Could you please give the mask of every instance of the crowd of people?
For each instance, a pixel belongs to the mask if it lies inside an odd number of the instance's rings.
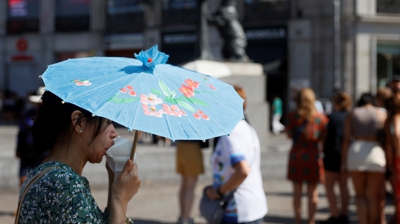
[[[291,181],[293,186],[293,207],[295,223],[301,224],[303,185],[306,184],[308,224],[314,224],[318,200],[318,184],[324,184],[329,205],[330,217],[321,223],[349,223],[348,210],[350,194],[347,186],[350,179],[354,189],[358,222],[362,224],[386,223],[384,210],[387,190],[385,186],[390,185],[396,210],[390,223],[400,223],[400,194],[399,181],[396,177],[400,172],[400,75],[395,75],[387,87],[379,89],[375,96],[370,93],[363,93],[357,100],[354,107],[350,95],[345,92],[335,92],[332,99],[333,112],[326,114],[317,109],[315,93],[309,88],[302,88],[294,99],[297,108],[283,116],[280,100],[276,98],[273,107],[276,124],[275,134],[284,131],[293,142],[289,155],[287,167],[287,179]],[[107,208],[103,211],[96,206],[87,181],[81,174],[86,162],[99,163],[106,147],[110,147],[117,133],[111,121],[100,117],[92,117],[86,110],[70,104],[58,104],[61,100],[53,94],[40,88],[37,94],[28,98],[31,105],[30,109],[19,115],[19,126],[18,141],[16,153],[21,160],[20,169],[20,184],[22,189],[37,175],[45,175],[29,190],[20,194],[24,199],[17,212],[17,216],[21,223],[31,223],[32,217],[49,220],[59,217],[65,218],[65,208],[77,210],[75,220],[99,222],[116,220],[131,223],[130,219],[125,216],[128,203],[137,192],[141,182],[137,172],[137,166],[128,161],[121,175],[115,179],[110,168],[106,166],[109,176],[109,191]],[[234,196],[229,202],[222,223],[260,223],[267,212],[267,204],[262,185],[260,166],[260,147],[257,135],[247,120],[242,120],[229,136],[224,136],[214,139],[213,153],[211,159],[213,178],[212,183],[205,192],[208,197],[214,199],[223,197],[232,191]],[[177,224],[190,224],[195,222],[191,215],[197,178],[204,172],[203,158],[201,149],[207,147],[203,141],[176,141],[176,171],[181,177],[181,184],[178,195],[180,210]],[[45,202],[48,192],[46,185],[55,182],[59,183],[51,194],[58,199],[63,206],[50,206]],[[73,197],[82,198],[72,204],[68,197],[64,197],[70,190]],[[236,90],[242,98],[247,99],[243,89],[236,86]],[[28,142],[32,150],[41,153],[33,155],[26,153]],[[280,117],[284,117],[286,121],[284,126],[278,122]],[[36,202],[35,214],[29,212]],[[48,209],[52,209],[52,216],[47,216]],[[334,191],[336,184],[339,189],[339,195]],[[90,209],[85,211],[80,209],[83,205]],[[39,195],[33,192],[44,192]]]
[[[287,170],[287,177],[293,184],[293,206],[295,217],[295,223],[301,224],[301,198],[303,191],[303,183],[307,185],[306,192],[308,200],[308,224],[315,223],[315,217],[318,195],[316,185],[320,183],[324,184],[329,205],[330,217],[321,223],[349,223],[348,210],[349,200],[348,179],[352,182],[357,213],[358,223],[367,224],[386,223],[386,217],[384,211],[387,191],[386,186],[391,184],[391,191],[396,211],[389,223],[400,223],[399,200],[400,190],[397,176],[400,172],[400,152],[399,148],[400,132],[400,75],[395,75],[388,85],[378,90],[375,96],[368,92],[361,94],[353,108],[350,95],[345,92],[335,92],[332,101],[334,111],[327,115],[317,111],[315,104],[315,95],[312,89],[306,88],[299,91],[295,99],[296,109],[286,115],[286,133],[293,143],[289,154]],[[334,188],[337,183],[340,195],[336,195]]]

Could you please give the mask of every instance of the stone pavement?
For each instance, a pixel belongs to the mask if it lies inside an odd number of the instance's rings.
[[[138,146],[137,152],[138,154],[137,161],[139,168],[139,173],[143,182],[138,194],[134,196],[128,207],[128,215],[138,224],[150,224],[173,223],[178,219],[178,202],[179,176],[175,173],[174,164],[175,151],[173,147],[160,147],[146,143],[150,139],[144,139],[145,143]],[[290,143],[284,135],[273,136],[271,135],[263,142],[261,154],[262,161],[261,166],[263,177],[264,189],[266,194],[269,211],[264,219],[264,223],[293,223],[293,215],[291,197],[291,183],[285,179],[287,153],[290,147]],[[11,213],[16,209],[18,192],[17,179],[18,161],[14,157],[16,126],[0,126],[0,223],[13,223],[14,217]],[[89,179],[94,197],[101,208],[105,208],[107,195],[106,182],[106,173],[103,160],[102,164],[88,164],[85,168],[83,175]],[[210,149],[206,149],[202,152],[205,159],[206,173],[199,178],[199,183],[196,189],[193,210],[193,215],[199,218],[200,222],[205,223],[199,216],[198,205],[203,187],[209,184],[212,179],[209,165]],[[329,211],[323,186],[320,184],[318,209],[316,219],[323,220],[329,216]],[[350,216],[352,223],[356,223],[355,206],[352,197],[350,205]],[[302,212],[303,217],[307,217],[306,198],[303,197]],[[387,219],[393,212],[393,207],[389,202],[386,208]],[[118,133],[126,138],[132,138],[131,134],[122,129]]]

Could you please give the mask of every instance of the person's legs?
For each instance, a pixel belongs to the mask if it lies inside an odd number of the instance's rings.
[[[308,224],[314,224],[315,222],[315,217],[316,209],[318,201],[318,194],[317,187],[316,189],[317,183],[315,182],[313,183],[308,183],[307,186],[308,204]]]
[[[192,206],[193,205],[194,197],[194,192],[197,180],[197,176],[193,176],[195,177],[181,175],[181,184],[179,192],[180,212],[180,217],[185,220],[189,220]]]
[[[301,205],[302,187],[302,182],[293,182],[293,204],[295,216],[295,223],[297,224],[301,224]]]
[[[366,187],[367,183],[366,178],[366,173],[363,172],[353,171],[350,174],[353,184],[356,196],[356,202],[358,219],[358,223],[361,224],[368,224],[367,209],[368,207],[366,197]]]
[[[277,134],[284,130],[284,126],[280,123],[280,119],[282,115],[278,114],[274,114],[272,118],[272,127],[273,133]]]
[[[340,175],[339,173],[339,186],[341,202],[341,206],[340,210],[341,216],[347,220],[348,220],[348,211],[349,199],[348,182],[348,174],[341,173]]]
[[[381,213],[379,204],[380,194],[382,190],[382,184],[384,181],[384,175],[383,173],[373,172],[367,172],[366,175],[366,197],[368,202],[367,205],[368,205],[367,209],[366,214],[368,214],[370,224],[373,224],[377,223],[380,213]]]
[[[337,205],[336,195],[335,194],[334,189],[335,181],[336,183],[339,179],[339,173],[327,171],[325,173],[325,187],[328,201],[331,214],[332,217],[337,218],[339,217],[339,213]]]
[[[177,149],[176,154],[177,168],[176,166],[177,171],[181,176],[181,185],[179,191],[180,217],[178,223],[193,223],[193,219],[190,218],[190,215],[194,199],[194,192],[196,185],[198,175],[204,173],[204,169],[202,153],[199,144],[191,142],[183,142],[181,141],[176,144]]]

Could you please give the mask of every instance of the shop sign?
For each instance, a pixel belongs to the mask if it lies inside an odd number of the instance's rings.
[[[15,46],[16,50],[19,52],[18,54],[10,56],[10,61],[14,62],[29,61],[33,61],[34,59],[35,58],[31,55],[29,55],[22,53],[25,52],[27,50],[29,45],[27,40],[23,38],[20,38],[16,41]]]
[[[271,40],[282,39],[286,39],[287,35],[286,28],[284,27],[272,27],[270,28],[264,28],[250,29],[246,29],[245,31],[247,39],[247,40],[251,41],[252,40]]]
[[[195,33],[167,33],[169,34],[164,34],[163,37],[162,41],[164,45],[173,44],[191,44],[196,42],[197,40],[197,34]]]

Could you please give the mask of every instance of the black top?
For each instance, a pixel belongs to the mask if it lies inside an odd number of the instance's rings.
[[[327,154],[331,153],[335,153],[335,152],[340,154],[344,130],[344,126],[345,120],[347,116],[350,113],[347,111],[335,111],[328,115],[329,120],[327,136],[325,141],[324,148],[324,153]]]

